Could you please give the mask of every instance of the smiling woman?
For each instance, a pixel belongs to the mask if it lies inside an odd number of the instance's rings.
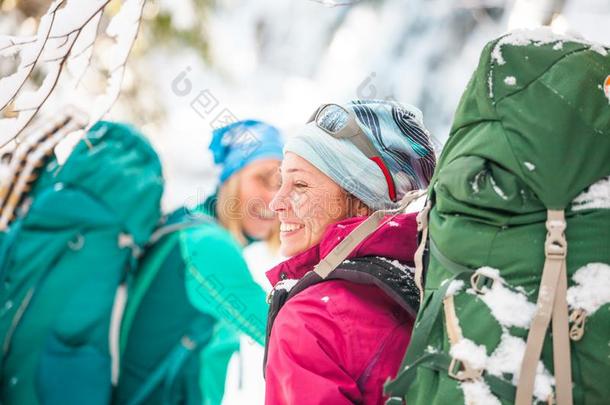
[[[358,239],[352,232],[376,210],[397,209],[403,197],[413,190],[426,187],[433,172],[435,157],[418,109],[387,101],[357,100],[344,105],[326,104],[320,107],[304,127],[287,141],[281,172],[282,184],[270,205],[280,220],[281,253],[291,257],[266,273],[273,287],[267,327],[266,388],[266,405],[287,404],[380,404],[386,401],[381,387],[387,379],[395,375],[409,340],[420,296],[408,266],[413,266],[413,256],[416,246],[416,223],[414,214],[398,214],[363,241],[324,280],[314,270],[318,265],[348,253],[342,241]]]

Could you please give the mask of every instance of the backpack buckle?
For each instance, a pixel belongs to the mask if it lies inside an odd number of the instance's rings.
[[[545,257],[555,259],[563,259],[566,257],[567,249],[567,243],[564,232],[567,226],[563,211],[558,211],[548,210],[548,218],[546,222],[547,234],[545,242]]]
[[[483,370],[470,367],[468,364],[456,358],[452,358],[452,359],[448,368],[448,373],[449,377],[459,381],[472,380],[476,380],[482,377]]]
[[[471,285],[472,289],[478,294],[483,294],[485,293],[484,289],[486,288],[490,291],[496,281],[495,279],[487,276],[480,273],[475,273],[470,277]]]
[[[184,335],[181,339],[181,343],[183,347],[185,347],[187,350],[192,351],[196,346],[196,342],[187,335]]]

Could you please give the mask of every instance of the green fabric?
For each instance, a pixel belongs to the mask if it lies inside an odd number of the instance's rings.
[[[148,250],[140,268],[130,287],[130,293],[121,329],[122,364],[118,387],[115,393],[115,403],[124,405],[148,378],[156,367],[179,340],[193,319],[205,318],[210,320],[208,327],[214,329],[211,339],[187,361],[177,377],[171,398],[165,403],[161,387],[155,390],[147,400],[146,404],[189,402],[211,404],[220,404],[223,396],[228,363],[231,356],[239,350],[239,333],[244,332],[262,346],[264,342],[267,309],[266,296],[262,288],[254,281],[242,256],[241,248],[227,231],[214,221],[183,228],[164,237]],[[169,216],[168,223],[196,221],[205,216],[215,217],[215,195],[193,210],[181,208]]]
[[[194,340],[203,335],[205,344],[216,320],[211,317],[203,314],[191,305],[185,291],[185,277],[183,260],[178,246],[177,233],[169,235],[148,251],[137,274],[130,284],[130,290],[135,292],[129,297],[121,330],[121,366],[119,383],[115,393],[114,402],[120,404],[131,404],[144,385],[149,384],[162,365],[166,366],[158,377],[159,384],[154,384],[143,402],[147,404],[168,404],[179,403],[186,398],[186,393],[182,390],[185,386],[182,376],[198,375],[198,365],[186,358],[172,380],[169,367],[176,359],[168,359],[171,352],[176,352],[176,356],[197,356],[202,347],[197,348],[193,353],[180,353],[184,350],[176,351],[184,335]],[[202,398],[199,392],[199,398],[188,398],[195,403]]]
[[[98,122],[86,135],[87,141],[80,141],[61,168],[53,158],[42,169],[31,193],[32,204],[27,213],[16,220],[2,239],[0,249],[1,301],[5,304],[0,314],[0,333],[4,346],[0,383],[0,402],[5,404],[34,405],[42,398],[49,403],[107,403],[110,393],[110,364],[108,341],[110,317],[116,289],[128,270],[133,258],[131,248],[118,246],[119,233],[131,234],[140,243],[146,240],[160,217],[160,199],[163,189],[160,163],[152,148],[134,128],[120,124]],[[25,299],[30,291],[34,294],[29,302]]]
[[[488,356],[498,347],[503,332],[525,340],[528,330],[516,327],[503,327],[480,298],[467,290],[470,286],[468,270],[488,266],[499,270],[509,289],[523,288],[530,302],[536,302],[544,258],[546,209],[566,209],[568,252],[567,261],[569,286],[574,285],[571,277],[581,266],[596,262],[610,264],[610,209],[571,210],[571,201],[591,184],[610,175],[610,103],[601,89],[605,79],[610,73],[610,55],[603,55],[583,44],[566,42],[560,48],[556,43],[521,46],[505,45],[500,48],[505,64],[500,64],[492,57],[498,39],[485,47],[479,64],[458,106],[450,136],[440,158],[431,186],[429,198],[433,204],[429,220],[431,252],[425,283],[424,300],[417,317],[415,330],[403,364],[403,372],[385,388],[394,397],[405,398],[410,405],[464,403],[464,398],[460,383],[448,376],[446,371],[424,364],[411,368],[430,350],[449,354],[449,345],[441,303],[450,280],[462,271],[465,288],[454,296],[456,311],[464,337],[485,348]],[[607,326],[610,322],[610,306],[606,304],[588,317],[583,340],[571,343],[574,402],[578,404],[604,404],[610,396],[610,386],[602,379],[610,373],[610,350]],[[552,341],[548,331],[541,359],[548,371],[553,373]],[[503,404],[513,403],[511,397],[501,393],[490,383],[490,387]],[[512,375],[496,376],[503,383],[512,383]],[[510,76],[516,77],[516,85],[504,80]]]

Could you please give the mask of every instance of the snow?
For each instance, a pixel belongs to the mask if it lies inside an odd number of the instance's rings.
[[[451,356],[466,363],[470,366],[476,369],[481,369],[485,368],[487,358],[485,346],[477,344],[471,340],[463,338],[451,347],[450,352]]]
[[[531,171],[535,170],[536,166],[530,162],[524,162],[524,164],[529,171]]]
[[[475,194],[479,192],[480,191],[479,184],[479,178],[480,180],[481,176],[484,176],[486,172],[484,171],[479,171],[475,176],[472,182],[470,183],[471,185],[472,190]]]
[[[606,48],[600,44],[592,44],[589,49],[593,51],[598,53],[603,56],[607,56],[608,54],[608,52]]]
[[[407,272],[414,273],[414,269],[413,269],[406,265],[395,259],[391,260],[385,257],[379,256],[377,256],[377,258],[391,264],[404,272]]]
[[[513,76],[508,76],[504,79],[504,83],[509,86],[515,86],[516,84],[516,78]]]
[[[398,222],[394,221],[390,221],[386,224],[388,224],[388,226],[393,227],[398,227],[401,225]]]
[[[521,364],[525,352],[526,344],[523,339],[510,335],[504,327],[500,343],[491,355],[487,357],[485,346],[479,345],[468,339],[463,338],[451,348],[450,355],[476,369],[484,369],[490,374],[501,377],[505,374],[513,374],[512,383],[517,385],[519,377]],[[534,389],[534,394],[540,401],[545,401],[552,392],[555,381],[553,377],[540,360],[537,367]],[[487,387],[483,380],[479,380],[461,384],[468,403],[482,403],[486,404],[489,402],[476,402],[475,398],[482,399],[482,395]],[[481,385],[468,385],[464,388],[464,384],[473,384],[480,381]]]
[[[501,402],[491,392],[487,384],[482,380],[476,380],[472,381],[462,382],[461,381],[460,386],[462,389],[464,394],[465,404],[470,405],[501,405]]]
[[[493,98],[494,94],[493,89],[493,71],[491,68],[488,75],[488,84],[489,94],[488,92],[489,98]]]
[[[513,31],[498,41],[495,46],[491,54],[491,61],[503,66],[506,62],[502,54],[502,47],[507,45],[518,46],[526,46],[530,45],[541,46],[557,42],[552,49],[560,51],[563,47],[563,42],[568,41],[588,45],[591,50],[597,52],[603,56],[607,56],[607,51],[603,45],[581,39],[558,34],[553,32],[549,27],[540,27],[535,29],[521,29]]]
[[[496,194],[502,198],[504,200],[508,200],[508,198],[504,192],[497,184],[492,176],[489,176],[492,187]]]
[[[329,296],[325,296],[321,298],[321,302],[322,301],[326,303],[330,300]]]
[[[577,211],[589,209],[610,209],[610,175],[593,184],[574,199],[572,203],[572,210]]]
[[[585,310],[589,316],[596,312],[603,305],[610,303],[610,265],[603,263],[590,263],[578,269],[572,277],[575,285],[569,288],[567,292],[567,302],[571,308],[576,308]]]
[[[290,292],[294,286],[298,283],[299,279],[283,279],[285,280],[281,280],[275,285],[274,290],[285,290],[288,292]]]
[[[528,328],[533,317],[536,311],[536,304],[529,302],[526,295],[523,292],[515,291],[506,287],[504,279],[500,275],[499,270],[488,267],[483,267],[476,270],[476,273],[486,276],[495,280],[491,288],[483,287],[483,294],[477,295],[490,309],[492,314],[495,318],[502,326],[507,327],[516,326],[514,327]],[[472,294],[476,294],[471,288],[467,291]]]
[[[463,288],[465,284],[463,280],[453,280],[450,284],[446,292],[445,297],[453,296],[463,289]]]
[[[486,366],[487,372],[493,375],[500,377],[504,374],[510,374],[513,376],[512,381],[515,385],[518,383],[521,365],[527,343],[521,338],[509,334],[504,328],[500,344],[489,357]],[[545,401],[553,391],[553,387],[555,380],[548,370],[544,366],[540,360],[538,363],[534,388],[534,394],[540,401]]]

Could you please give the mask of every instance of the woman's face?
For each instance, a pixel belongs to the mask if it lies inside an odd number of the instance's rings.
[[[239,197],[243,216],[242,224],[244,232],[249,236],[256,239],[266,239],[271,233],[274,227],[278,225],[275,213],[268,208],[271,201],[279,186],[279,182],[278,169],[280,165],[280,161],[275,159],[261,159],[250,164],[241,170],[240,177]]]
[[[270,208],[277,213],[280,221],[280,229],[281,253],[285,256],[292,256],[318,244],[327,226],[348,217],[350,202],[348,195],[335,183],[327,176],[307,161],[296,154],[287,152],[280,168],[281,180],[281,187],[271,202]]]

